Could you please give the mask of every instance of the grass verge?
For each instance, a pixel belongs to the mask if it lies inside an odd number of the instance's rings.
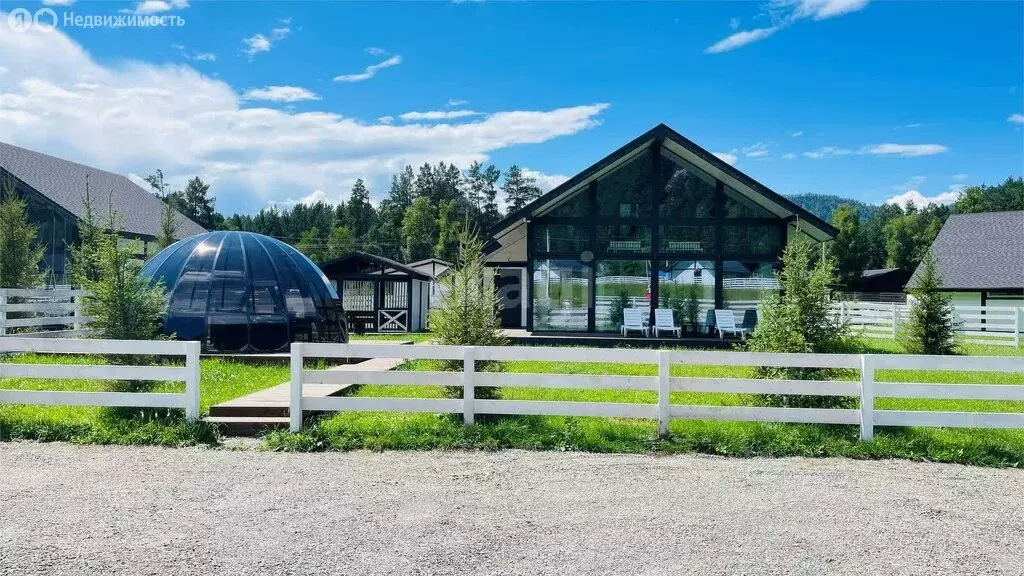
[[[221,441],[216,427],[203,421],[186,423],[182,410],[0,404],[0,442],[14,439],[103,444],[148,444],[170,446],[180,446],[201,444],[214,445]],[[201,410],[204,415],[211,405],[286,381],[289,377],[288,366],[260,366],[236,363],[215,359],[203,359],[201,363]],[[108,390],[109,381],[71,379],[26,379],[0,378],[0,388],[27,390],[100,391]],[[104,364],[104,360],[99,357],[25,354],[5,359],[9,363],[92,364]],[[183,392],[183,382],[162,382],[155,385],[152,392]]]

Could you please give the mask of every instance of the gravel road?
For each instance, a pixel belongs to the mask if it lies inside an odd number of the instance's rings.
[[[247,451],[75,446],[58,444],[0,443],[0,574],[569,574],[1024,574],[1024,472],[908,462],[823,459],[731,459],[691,455],[666,457],[506,451],[497,453],[425,452],[286,454]]]

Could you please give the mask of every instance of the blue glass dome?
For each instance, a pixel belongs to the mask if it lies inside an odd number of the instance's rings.
[[[183,340],[200,340],[207,351],[228,352],[273,352],[286,350],[292,341],[347,342],[345,317],[335,289],[317,266],[303,254],[281,241],[257,233],[232,231],[216,231],[190,237],[171,245],[153,257],[142,269],[142,274],[165,286],[168,297],[168,307],[164,318],[163,331]]]

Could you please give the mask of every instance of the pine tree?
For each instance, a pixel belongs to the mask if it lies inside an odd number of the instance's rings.
[[[37,240],[37,227],[29,220],[27,202],[17,195],[15,182],[10,178],[4,182],[3,198],[0,202],[0,288],[34,288],[43,285],[44,274],[40,270],[40,264],[43,260],[44,248]]]
[[[839,232],[832,244],[832,252],[836,260],[838,278],[843,285],[849,287],[860,277],[864,267],[866,253],[864,248],[860,230],[860,212],[856,206],[844,203],[839,205],[833,212],[831,219],[832,224]]]
[[[458,204],[455,200],[449,200],[441,203],[439,208],[437,221],[438,227],[438,239],[434,247],[433,254],[438,258],[449,261],[454,261],[458,254],[461,233],[466,226],[465,218],[460,219]]]
[[[404,239],[403,254],[405,261],[410,262],[431,257],[436,242],[437,232],[437,221],[433,205],[428,197],[417,197],[405,214],[402,227],[402,234]]]
[[[515,212],[542,195],[540,188],[536,186],[536,180],[523,174],[522,169],[517,165],[512,165],[506,172],[505,181],[502,188],[505,194],[509,212]]]
[[[922,268],[915,287],[908,290],[913,297],[908,322],[904,324],[901,342],[908,353],[915,354],[944,355],[956,353],[956,324],[954,320],[954,310],[950,296],[941,292],[941,278],[936,269],[936,261],[933,254],[928,251],[922,261]]]
[[[161,219],[161,227],[160,234],[156,240],[158,249],[163,249],[173,244],[176,240],[177,229],[175,219],[175,210],[170,202],[164,201]]]
[[[208,195],[210,187],[197,176],[188,181],[183,192],[184,214],[199,225],[207,229],[216,229],[223,221],[223,217],[215,211],[215,198]]]
[[[99,268],[99,254],[103,238],[103,229],[96,221],[89,184],[89,179],[87,174],[85,184],[85,192],[82,198],[84,213],[78,220],[78,244],[68,246],[68,279],[70,284],[75,287],[82,287],[88,282],[98,280],[101,272]]]
[[[429,319],[431,330],[438,343],[450,345],[475,346],[493,346],[505,344],[506,340],[500,326],[500,302],[489,277],[490,273],[485,266],[481,239],[466,227],[461,231],[459,239],[459,251],[454,272],[446,275],[442,281],[443,294],[437,306],[430,310]],[[497,398],[497,388],[476,388],[476,398]],[[448,389],[449,394],[455,396],[462,394],[462,387]],[[461,366],[460,362],[453,362],[452,367]]]
[[[370,195],[362,179],[357,179],[350,196],[346,209],[349,227],[358,243],[365,241],[369,232],[373,228],[375,213],[369,199]]]

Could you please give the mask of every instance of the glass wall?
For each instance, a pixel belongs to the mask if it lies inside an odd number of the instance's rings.
[[[535,330],[566,331],[586,331],[588,327],[588,314],[591,290],[590,282],[591,270],[589,266],[574,260],[559,260],[546,259],[533,261],[533,325]]]
[[[715,308],[715,298],[716,282],[714,261],[700,260],[664,260],[659,263],[658,277],[659,285],[659,307],[672,309],[674,318],[677,326],[685,327],[688,332],[705,334],[710,332],[709,327],[712,323],[708,313]]]
[[[767,294],[778,290],[778,284],[773,272],[777,266],[776,261],[749,261],[725,260],[723,264],[722,277],[723,308],[734,310],[737,324],[742,321],[743,325],[752,328],[757,322],[756,306]]]
[[[529,225],[529,267],[533,273],[532,331],[618,331],[623,307],[672,308],[677,325],[691,333],[709,334],[715,308],[727,306],[736,310],[742,322],[766,292],[777,289],[772,273],[786,241],[786,221],[683,158],[663,148],[646,150],[574,192],[573,196],[543,214],[535,215]]]
[[[595,327],[597,331],[619,331],[622,321],[622,309],[627,308],[641,308],[649,314],[651,286],[650,260],[601,260],[596,267],[595,288],[596,292],[595,303]]]

